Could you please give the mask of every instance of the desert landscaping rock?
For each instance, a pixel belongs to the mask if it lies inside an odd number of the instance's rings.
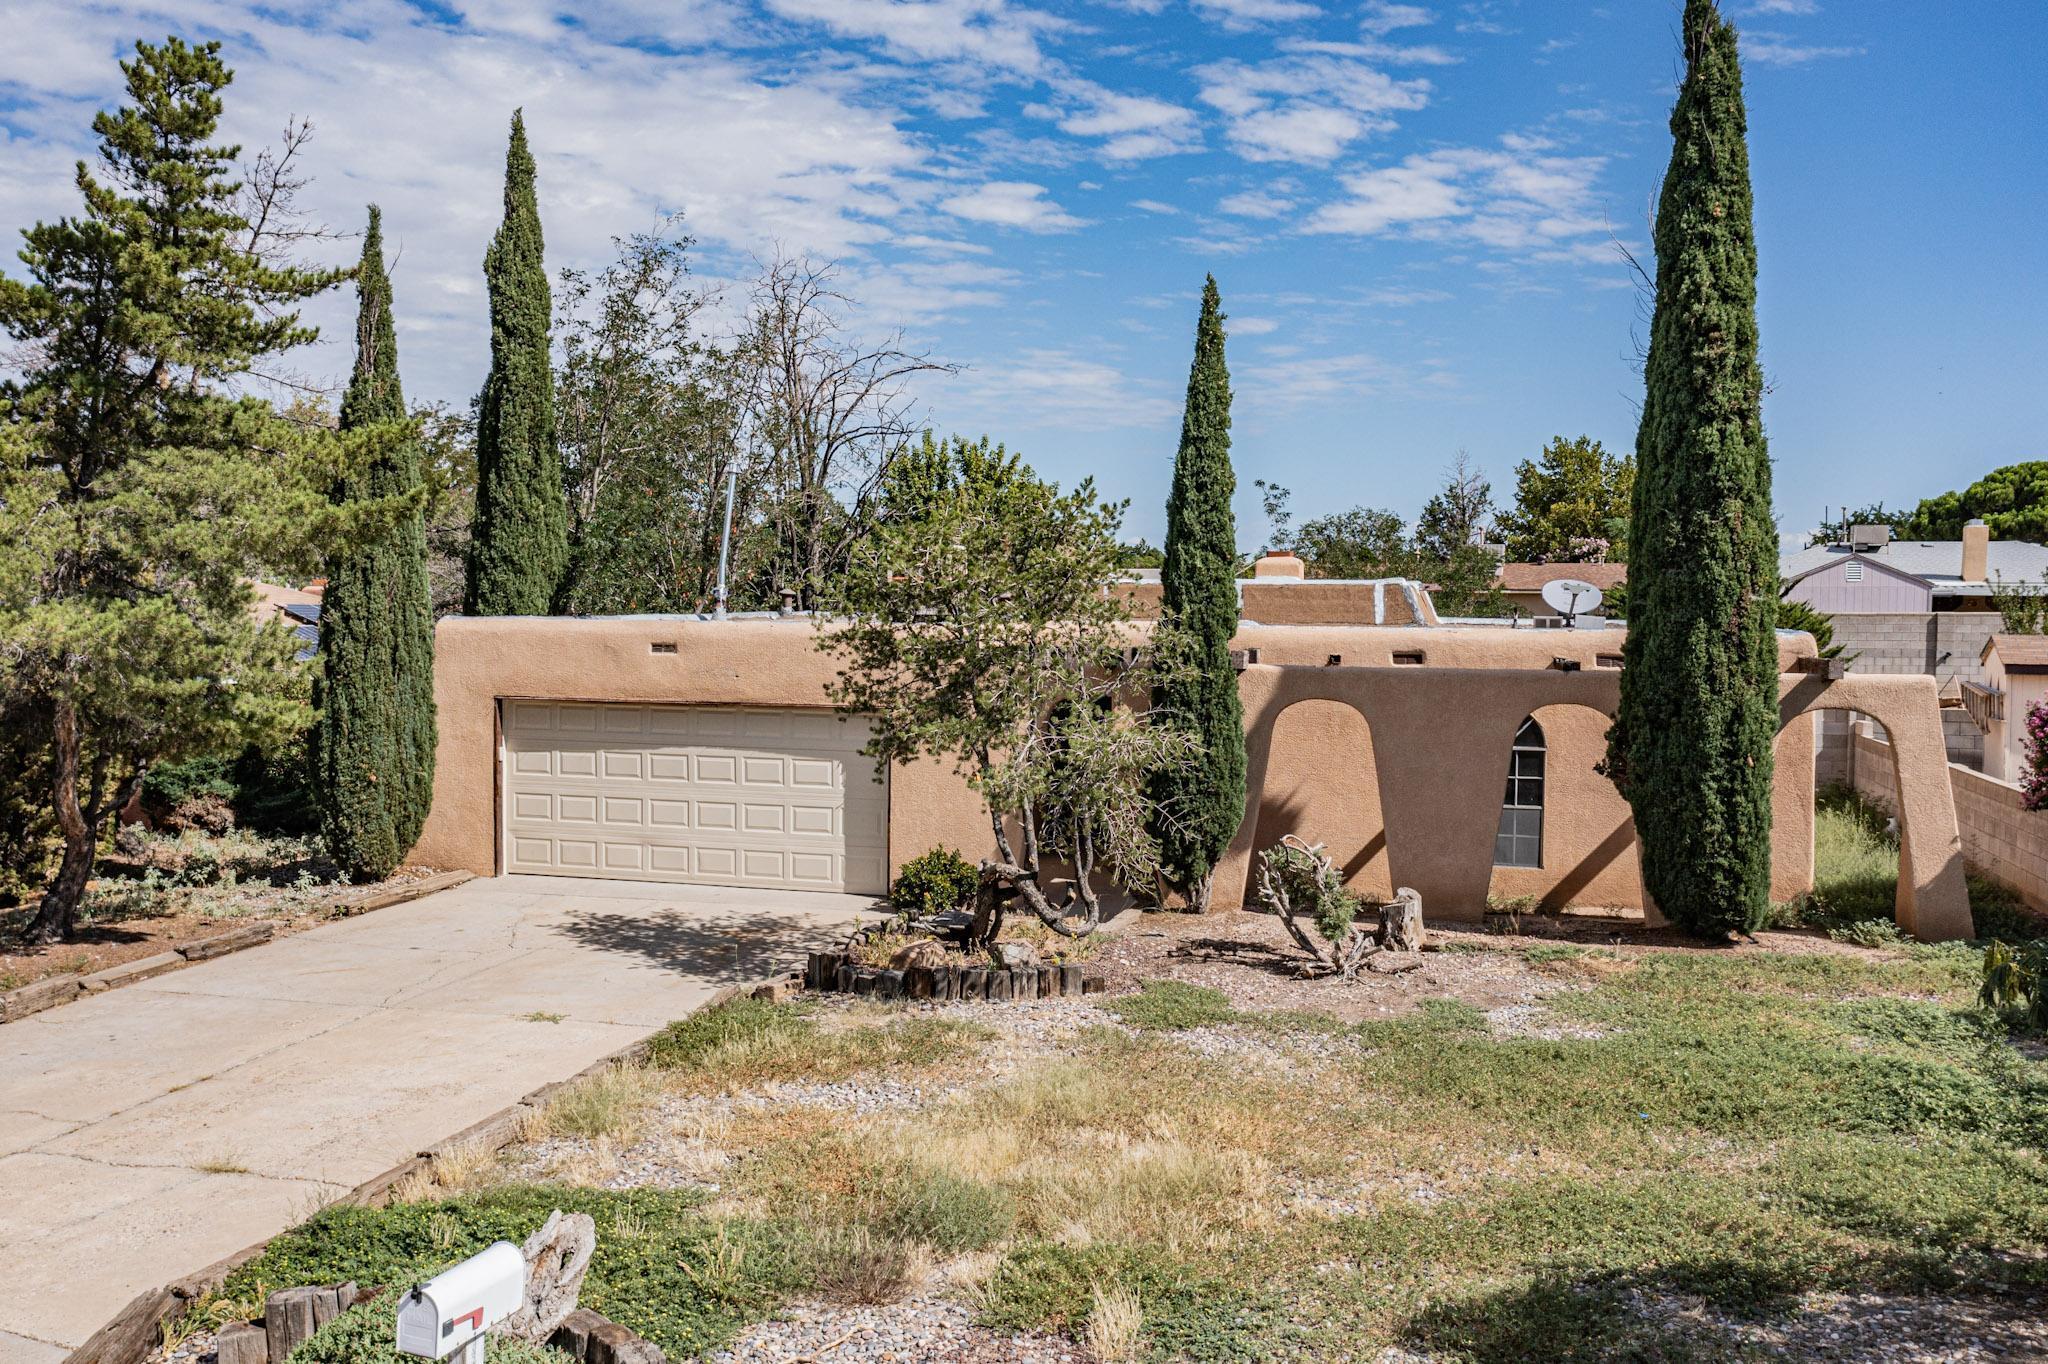
[[[798,1304],[744,1332],[732,1348],[707,1355],[708,1364],[1087,1364],[1093,1357],[1076,1344],[1057,1337],[994,1332],[974,1325],[972,1310],[961,1302],[941,1297],[918,1296],[897,1305],[842,1307],[825,1304]]]

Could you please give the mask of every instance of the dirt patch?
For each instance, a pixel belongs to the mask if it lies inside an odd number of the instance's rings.
[[[1487,926],[1429,926],[1427,948],[1418,958],[1388,959],[1395,970],[1363,973],[1353,982],[1301,976],[1308,962],[1276,916],[1254,910],[1201,915],[1147,912],[1132,926],[1107,937],[1089,964],[1090,975],[1102,974],[1111,993],[1131,992],[1146,980],[1173,979],[1221,990],[1239,1010],[1319,1012],[1351,1022],[1406,1013],[1430,999],[1453,999],[1487,1012],[1526,1004],[1609,971],[1628,970],[1631,959],[1652,951],[1689,953],[1871,955],[1876,951],[1804,931],[1768,931],[1729,945],[1705,945],[1674,930],[1645,928],[1641,922],[1594,915],[1494,916]],[[1555,963],[1542,962],[1542,949],[1562,946],[1596,949],[1598,953]]]
[[[434,868],[406,867],[380,882],[358,885],[277,885],[255,882],[237,886],[165,889],[159,898],[162,909],[118,917],[85,919],[74,942],[37,946],[20,941],[36,911],[32,904],[0,912],[0,992],[61,976],[88,974],[172,950],[261,918],[277,923],[276,936],[287,936],[343,915],[349,902],[438,874]],[[203,910],[185,907],[202,889],[206,900]],[[95,891],[106,883],[104,878],[94,883]]]

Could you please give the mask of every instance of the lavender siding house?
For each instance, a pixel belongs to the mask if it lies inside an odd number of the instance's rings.
[[[1958,541],[1898,540],[1886,526],[1854,526],[1846,543],[1810,547],[1781,559],[1782,597],[1803,602],[1832,617],[1836,641],[1844,646],[1851,671],[1934,675],[1940,685],[1950,760],[1977,768],[1983,762],[1985,734],[1963,706],[1963,683],[1986,683],[1982,659],[1986,642],[2002,627],[1991,596],[1996,586],[2048,588],[2048,547],[2021,541],[1993,541],[1983,522],[1972,522]],[[1850,716],[1830,714],[1819,717],[1818,776],[1824,781],[1848,779]]]

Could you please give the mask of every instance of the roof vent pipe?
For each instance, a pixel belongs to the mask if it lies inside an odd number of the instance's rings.
[[[725,619],[727,615],[728,589],[728,563],[736,480],[736,470],[728,470],[726,481],[726,495],[716,585],[714,619]]]

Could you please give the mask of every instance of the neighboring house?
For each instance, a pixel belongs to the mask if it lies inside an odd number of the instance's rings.
[[[250,582],[257,598],[252,608],[260,621],[278,621],[290,627],[301,644],[298,658],[303,661],[317,655],[319,634],[319,617],[326,579],[315,579],[304,588],[295,588],[258,581]]]
[[[2024,781],[2026,765],[2025,751],[2027,716],[2032,707],[2048,701],[2048,636],[1998,634],[1987,640],[1980,655],[1985,679],[1964,685],[1964,707],[1985,735],[1983,769],[1988,776],[2016,783]]]
[[[1437,625],[1439,621],[1428,592],[1421,584],[1406,578],[1358,579],[1308,579],[1303,561],[1289,552],[1264,553],[1254,564],[1252,577],[1236,580],[1242,621],[1268,625]],[[1129,603],[1134,620],[1155,621],[1160,615],[1163,590],[1158,569],[1143,568],[1128,571],[1117,585]]]
[[[902,863],[939,845],[975,851],[991,842],[986,808],[949,761],[880,768],[863,753],[867,722],[834,714],[828,699],[839,661],[817,648],[817,624],[807,615],[757,614],[714,620],[698,616],[445,618],[436,627],[437,761],[433,810],[413,856],[426,864],[477,871],[879,894]],[[1618,630],[1515,630],[1508,621],[1442,626],[1415,582],[1305,580],[1292,556],[1271,556],[1239,587],[1245,618],[1231,646],[1242,660],[1248,746],[1259,797],[1243,839],[1260,849],[1295,831],[1322,843],[1361,895],[1390,896],[1394,877],[1421,890],[1439,918],[1476,919],[1489,895],[1565,904],[1640,908],[1642,895],[1630,809],[1600,770],[1621,661]],[[1773,898],[1790,900],[1811,887],[1813,727],[1794,723],[1778,739]],[[1814,650],[1803,634],[1780,636],[1780,669],[1793,672]],[[1156,614],[1157,580],[1122,579],[1140,614]],[[1479,893],[1443,891],[1441,878],[1476,873]],[[1132,625],[1132,645],[1142,648],[1150,623]],[[1347,688],[1367,704],[1330,699]]]
[[[1626,564],[1600,562],[1558,563],[1507,562],[1501,565],[1495,581],[1510,608],[1542,624],[1561,620],[1555,609],[1543,600],[1542,591],[1551,582],[1565,580],[1583,581],[1599,589],[1605,596],[1626,583]],[[1610,614],[1604,602],[1600,608],[1585,614],[1604,617]]]
[[[1977,768],[1985,762],[1984,732],[1964,708],[1964,684],[1983,685],[1985,644],[2003,625],[1992,599],[1998,585],[2048,585],[2048,547],[2027,542],[1993,540],[1985,523],[1972,521],[1959,541],[1896,540],[1887,526],[1854,526],[1846,543],[1809,547],[1781,559],[1782,595],[1829,615],[1852,672],[1927,674],[1937,679],[1944,705],[1944,729],[1950,760]],[[1832,715],[1824,719],[1819,763],[1823,781],[1845,778],[1849,738],[1845,722]]]

